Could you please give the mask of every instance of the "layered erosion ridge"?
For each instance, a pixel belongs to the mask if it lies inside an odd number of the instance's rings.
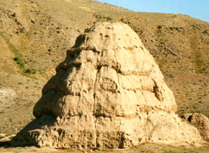
[[[179,118],[176,113],[177,107],[173,94],[164,82],[164,78],[159,68],[151,54],[146,49],[137,35],[128,25],[120,23],[97,23],[83,34],[78,37],[74,46],[67,53],[67,58],[56,68],[56,75],[51,78],[45,86],[42,92],[42,96],[35,106],[33,111],[36,118],[21,131],[17,135],[12,141],[13,145],[36,145],[40,147],[47,146],[57,148],[96,149],[103,149],[126,148],[133,147],[145,142],[159,143],[177,145],[203,145],[205,142],[202,138],[198,129]]]

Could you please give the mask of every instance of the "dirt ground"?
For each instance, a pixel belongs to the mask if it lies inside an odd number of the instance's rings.
[[[43,148],[39,148],[34,146],[26,147],[11,147],[9,144],[10,139],[14,136],[14,134],[12,135],[8,135],[3,138],[0,139],[0,153],[72,153],[89,153],[87,152],[96,153],[209,153],[209,145],[207,146],[202,147],[188,146],[186,147],[182,145],[183,146],[174,146],[158,144],[154,144],[150,143],[142,144],[140,146],[133,148],[129,149],[123,148],[125,149],[106,150],[78,150],[60,149],[56,149],[44,147]],[[4,136],[0,134],[1,138],[2,137]]]
[[[8,148],[0,147],[0,153],[68,153],[72,152],[77,153],[85,153],[89,152],[94,153],[209,153],[209,147],[203,148],[183,147],[179,147],[165,146],[154,144],[144,144],[136,148],[129,149],[125,149],[109,150],[104,151],[94,150],[96,151],[90,150],[82,150],[78,151],[74,150],[68,150],[45,148],[30,147],[26,147]]]

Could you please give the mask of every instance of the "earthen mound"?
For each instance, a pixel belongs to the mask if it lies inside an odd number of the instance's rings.
[[[138,36],[129,26],[121,23],[97,23],[83,34],[78,37],[73,48],[68,51],[66,59],[57,67],[55,76],[50,79],[43,89],[43,95],[34,108],[34,114],[36,119],[32,122],[15,137],[13,141],[16,144],[47,146],[58,148],[74,148],[107,149],[130,147],[136,146],[142,143],[147,142],[170,144],[194,144],[203,142],[199,132],[196,128],[181,120],[175,113],[177,108],[173,94],[164,81],[163,76],[158,66],[151,55],[145,48]]]

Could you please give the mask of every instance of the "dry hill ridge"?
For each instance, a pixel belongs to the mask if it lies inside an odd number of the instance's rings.
[[[32,110],[35,103],[41,96],[41,89],[44,84],[54,73],[54,67],[65,58],[66,52],[74,43],[77,36],[95,22],[107,21],[110,22],[122,22],[131,26],[141,39],[146,48],[150,51],[159,65],[165,77],[166,82],[174,93],[178,107],[178,112],[180,115],[190,112],[200,112],[208,116],[209,100],[209,63],[208,59],[209,45],[209,23],[183,15],[172,14],[138,13],[110,5],[88,0],[76,1],[78,0],[43,0],[8,0],[0,2],[0,93],[0,103],[1,107],[0,112],[1,124],[0,122],[1,132],[13,132],[25,125],[33,119]]]

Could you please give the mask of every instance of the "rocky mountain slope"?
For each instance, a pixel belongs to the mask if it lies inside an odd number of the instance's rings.
[[[150,50],[162,70],[168,85],[174,92],[178,106],[178,113],[181,114],[189,112],[201,112],[209,117],[209,84],[209,23],[198,20],[188,16],[175,14],[138,13],[134,12],[110,5],[88,0],[47,0],[43,1],[39,0],[8,0],[0,2],[0,93],[0,116],[1,120],[0,127],[1,132],[13,132],[25,125],[33,118],[32,109],[34,105],[40,97],[41,89],[46,81],[55,73],[55,66],[63,60],[67,50],[75,43],[75,38],[87,28],[95,22],[100,22],[104,21],[113,22],[122,22],[131,26],[142,40],[146,48]]]

